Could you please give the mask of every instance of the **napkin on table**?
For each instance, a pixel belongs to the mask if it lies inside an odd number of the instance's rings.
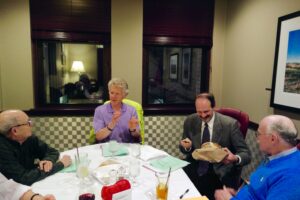
[[[159,171],[164,172],[168,172],[171,166],[172,171],[174,171],[180,168],[184,167],[189,164],[189,162],[182,160],[172,156],[167,156],[165,157],[152,160],[149,162],[150,166],[158,170]]]
[[[142,145],[141,150],[141,152],[140,159],[144,161],[148,161],[153,159],[158,158],[164,157],[168,155],[167,153],[161,150],[157,149],[154,148],[148,145]]]
[[[118,151],[114,153],[114,156],[119,156],[126,155],[128,154],[128,150],[124,145],[120,145],[120,148],[117,150]],[[112,155],[112,154],[109,150],[109,145],[104,145],[102,149],[103,153],[102,151],[104,157],[111,157]]]

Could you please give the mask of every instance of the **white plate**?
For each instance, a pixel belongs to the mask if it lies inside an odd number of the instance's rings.
[[[107,185],[115,181],[117,174],[118,169],[123,165],[119,164],[112,164],[110,165],[102,166],[95,169],[92,173],[95,178],[100,181],[103,185]],[[115,170],[115,177],[111,177],[111,175],[109,173],[113,170]]]

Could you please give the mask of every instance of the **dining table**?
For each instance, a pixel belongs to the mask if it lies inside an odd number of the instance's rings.
[[[109,144],[107,143],[98,144],[90,145],[65,151],[60,154],[60,156],[67,155],[71,156],[73,164],[74,165],[76,154],[86,153],[89,161],[89,185],[86,189],[89,193],[93,193],[95,196],[95,200],[101,200],[101,191],[104,186],[107,186],[95,176],[97,170],[101,169],[101,163],[104,163],[108,161],[115,161],[122,164],[127,167],[130,167],[129,161],[132,159],[138,159],[140,164],[140,172],[136,179],[136,185],[131,184],[131,200],[156,200],[156,191],[157,179],[155,175],[158,171],[148,164],[151,160],[151,156],[145,160],[144,156],[152,154],[158,156],[166,156],[170,155],[163,151],[148,145],[140,145],[141,152],[141,156],[137,158],[133,156],[130,149],[132,144],[122,144],[128,149],[128,153],[126,155],[118,156],[104,156],[103,151],[104,147]],[[42,195],[53,194],[56,198],[56,200],[78,200],[83,190],[81,179],[76,174],[76,170],[63,170],[35,183],[31,186],[33,191]],[[182,168],[180,168],[171,171],[168,184],[168,200],[177,200],[183,198],[201,197],[201,195],[191,181]]]

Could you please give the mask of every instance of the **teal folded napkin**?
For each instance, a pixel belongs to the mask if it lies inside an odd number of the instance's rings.
[[[102,152],[104,157],[110,157],[114,155],[115,156],[121,156],[126,155],[128,154],[128,150],[125,146],[121,145],[120,146],[118,150],[112,155],[112,152],[110,152],[109,147],[109,145],[104,145],[103,148],[103,152]]]
[[[174,171],[180,168],[184,167],[189,164],[189,162],[182,160],[172,156],[166,156],[166,157],[155,159],[150,161],[150,165],[155,168],[159,170],[160,171],[164,172],[168,172],[170,167],[171,167],[172,171]]]
[[[65,168],[58,172],[67,173],[72,172],[76,172],[76,166],[74,162],[71,164],[71,165]]]

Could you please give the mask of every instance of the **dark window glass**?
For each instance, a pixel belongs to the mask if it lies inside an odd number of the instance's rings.
[[[203,66],[203,48],[185,47],[174,47],[152,46],[145,46],[145,52],[144,63],[146,72],[144,77],[147,81],[147,86],[144,103],[146,105],[160,104],[164,105],[185,104],[194,104],[196,94],[200,93],[201,91],[202,82],[203,72],[206,72],[206,66]]]

